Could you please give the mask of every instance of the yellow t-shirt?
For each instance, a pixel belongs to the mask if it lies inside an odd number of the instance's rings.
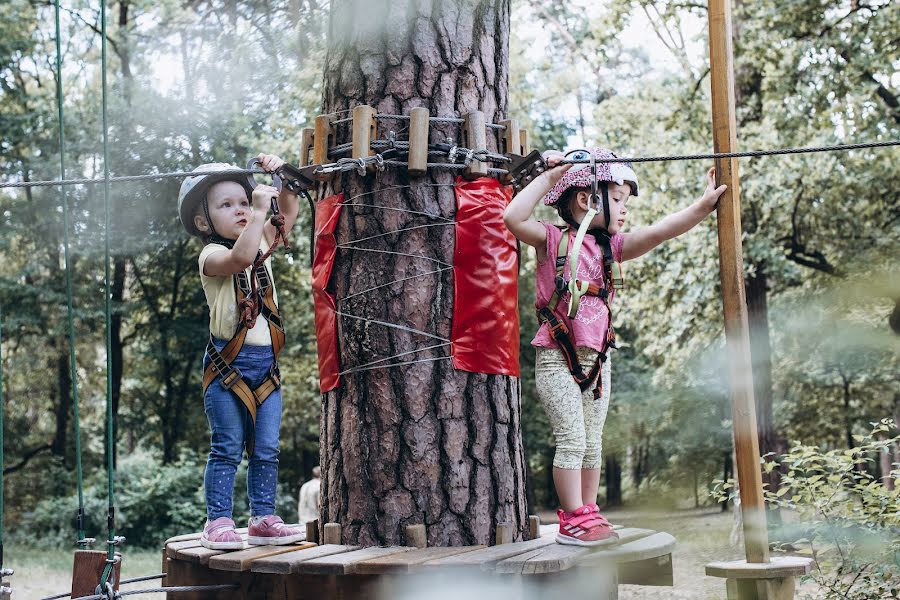
[[[210,331],[214,337],[226,340],[230,339],[235,333],[238,323],[238,310],[233,276],[208,276],[204,274],[204,268],[205,262],[210,255],[221,250],[227,251],[227,247],[220,244],[211,243],[206,245],[201,252],[199,258],[199,266],[202,286],[205,293],[210,312]],[[257,319],[255,325],[248,333],[244,343],[256,346],[268,346],[272,344],[267,320],[261,314]],[[277,296],[272,275],[271,256],[264,262],[272,281],[274,298],[277,305]],[[264,253],[267,249],[266,240],[262,238],[260,246]],[[245,272],[250,277],[250,267]]]

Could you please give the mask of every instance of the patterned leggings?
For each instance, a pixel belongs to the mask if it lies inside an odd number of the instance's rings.
[[[535,374],[537,394],[549,419],[556,441],[556,449],[553,466],[562,469],[595,469],[601,467],[602,431],[608,410],[610,394],[610,359],[603,364],[601,372],[603,392],[599,400],[594,399],[593,386],[583,394],[575,382],[559,349],[537,347]],[[579,347],[577,351],[580,363],[586,374],[590,370],[597,355],[594,349]]]

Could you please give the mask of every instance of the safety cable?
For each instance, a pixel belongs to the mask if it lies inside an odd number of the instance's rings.
[[[399,283],[433,274],[439,274],[444,272],[453,270],[453,267],[445,267],[397,279],[362,290],[338,299],[337,302],[345,302],[352,298],[360,296],[381,288],[390,286]]]
[[[78,506],[76,520],[77,546],[85,550],[94,540],[86,537],[85,524],[85,510],[83,486],[83,474],[80,435],[80,419],[75,342],[72,273],[70,251],[70,217],[65,186],[60,186],[64,225],[64,253],[66,277],[67,315],[69,334],[70,367],[72,392],[74,437]],[[60,15],[60,0],[54,0],[56,48],[56,83],[60,157],[60,180],[66,180],[65,160],[66,151],[65,136],[65,126],[62,85],[62,61]]]
[[[449,339],[439,336],[417,329],[369,318],[359,316],[337,310],[334,311],[336,315],[353,319],[366,322],[373,323],[387,327],[404,331],[410,333],[439,340],[444,342],[451,343]]]
[[[645,162],[658,162],[731,158],[739,158],[829,152],[900,146],[900,139],[886,141],[811,147],[787,148],[724,153],[717,153],[649,156],[645,157],[623,157],[612,159],[597,160],[598,163]],[[153,180],[197,176],[195,171],[178,171],[165,173],[99,178],[85,178],[66,180],[18,181],[10,182],[0,182],[0,189],[11,188],[42,187],[68,185],[84,185],[111,182]],[[460,170],[467,168],[464,164],[442,163],[427,163],[427,167]],[[261,170],[229,169],[217,173],[225,175],[239,175],[263,173]],[[408,166],[406,162],[386,159],[382,163],[387,166]],[[504,169],[490,168],[486,171],[491,175],[504,175],[509,173]],[[567,159],[560,162],[564,164],[587,164],[587,160],[577,160]]]
[[[423,348],[415,349],[390,356],[385,358],[379,359],[353,367],[339,373],[339,375],[343,375],[364,370],[369,370],[366,368],[385,362],[408,355],[444,347],[451,345],[448,341],[444,343],[437,344]],[[437,358],[450,358],[448,357],[434,357]],[[429,360],[435,360],[433,358]]]
[[[455,225],[455,222],[442,222],[438,223],[434,223],[422,224],[389,231],[361,238],[350,240],[342,243],[341,246],[346,247],[361,242],[388,236],[394,234],[427,228],[451,225]]]
[[[452,360],[453,356],[438,356],[440,357],[435,357],[397,363],[393,363],[385,365],[379,365],[363,368],[352,369],[341,373],[343,375],[374,370],[392,368],[430,362],[435,362],[445,360]]]

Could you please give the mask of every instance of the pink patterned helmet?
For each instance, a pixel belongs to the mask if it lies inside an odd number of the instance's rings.
[[[590,163],[575,165],[567,171],[545,196],[544,203],[548,205],[555,205],[567,189],[574,187],[581,187],[590,188],[592,184],[591,167]],[[596,162],[596,181],[601,182],[610,182],[622,185],[627,184],[631,187],[631,195],[638,196],[638,183],[636,175],[630,162],[620,163],[610,163]],[[597,161],[613,158],[617,158],[615,154],[606,148],[596,147],[589,150]],[[589,159],[588,151],[581,150],[567,152],[567,158],[579,160]]]

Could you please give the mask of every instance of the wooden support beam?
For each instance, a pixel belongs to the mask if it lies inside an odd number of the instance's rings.
[[[325,523],[323,538],[324,544],[333,544],[337,545],[341,544],[341,525],[338,523]]]
[[[318,526],[318,519],[307,522],[305,525],[306,529],[306,541],[318,543],[319,539]]]
[[[303,128],[301,135],[299,166],[301,167],[310,165],[310,152],[314,144],[314,137],[315,128]]]
[[[464,114],[463,141],[463,146],[473,150],[486,150],[486,127],[484,113],[480,111],[475,111]],[[488,164],[474,159],[465,170],[464,174],[467,179],[476,179],[487,175]]]
[[[425,524],[414,524],[406,526],[406,545],[412,547],[419,548],[423,548],[427,547],[427,534]]]
[[[410,175],[419,176],[423,175],[427,172],[429,129],[430,126],[428,109],[423,107],[411,108],[410,114],[408,168]]]
[[[501,138],[502,144],[501,153],[506,154],[511,154],[522,155],[521,144],[521,137],[518,119],[507,119],[499,123],[505,127]]]
[[[101,579],[106,566],[106,562],[108,555],[106,551],[94,550],[77,550],[74,555],[73,562],[73,571],[71,593],[71,598],[93,595]],[[113,566],[113,570],[109,580],[112,584],[114,589],[118,591],[121,567],[121,554],[115,553],[116,561]]]
[[[717,212],[721,283],[730,378],[734,439],[743,524],[746,560],[752,563],[767,563],[769,559],[768,541],[763,493],[749,342],[749,329],[744,284],[740,195],[737,158],[716,160],[717,183],[729,186],[719,201]],[[716,154],[737,151],[732,37],[731,0],[708,0],[711,90],[714,146]]]
[[[353,108],[352,115],[352,152],[351,157],[355,159],[370,157],[373,153],[371,147],[371,141],[376,137],[376,121],[375,116],[376,112],[373,107],[366,105],[358,105]]]
[[[335,134],[331,115],[321,115],[316,117],[315,126],[313,152],[313,164],[326,164],[329,162],[328,155],[328,150],[333,143]],[[319,176],[324,180],[330,179],[330,174]]]
[[[530,135],[528,131],[524,129],[520,129],[520,144],[521,154],[524,156],[530,153],[531,149],[530,144]]]

